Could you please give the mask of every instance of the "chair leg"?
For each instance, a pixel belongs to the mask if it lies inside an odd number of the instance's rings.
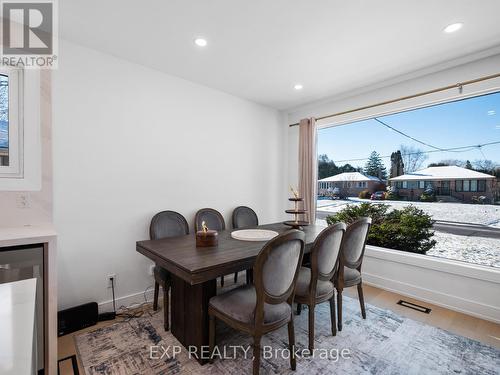
[[[297,370],[296,369],[295,347],[295,334],[294,330],[293,313],[291,319],[288,325],[288,334],[289,340],[290,360],[290,366],[293,371]]]
[[[363,319],[366,319],[366,314],[364,300],[363,292],[362,287],[362,283],[359,283],[357,286],[358,294],[361,310],[362,315]]]
[[[159,283],[155,281],[154,289],[154,293],[153,310],[156,311],[157,311],[158,307],[159,287]]]
[[[221,284],[221,287],[224,287],[224,276],[221,276],[221,282],[220,280]]]
[[[337,293],[337,307],[338,331],[342,331],[342,291],[339,290]]]
[[[248,269],[247,271],[246,269],[246,274],[247,284],[252,284],[253,282],[253,269]]]
[[[236,284],[238,281],[238,272],[235,272],[234,277],[234,283]]]
[[[169,331],[169,284],[165,284],[164,289],[164,327],[165,331]]]
[[[315,320],[315,306],[313,305],[308,306],[309,312],[308,316],[309,320],[309,332],[308,336],[309,342],[309,349],[311,356],[314,349],[314,340],[315,334],[314,336]]]
[[[254,338],[253,351],[253,375],[259,375],[260,367],[261,347],[260,348],[261,341],[261,337],[259,336],[255,336]]]
[[[296,314],[299,315],[301,314],[302,308],[302,304],[298,303],[297,302],[297,307]]]
[[[335,293],[330,300],[330,309],[331,321],[331,325],[332,335],[335,336],[336,336],[336,329],[337,331],[336,325],[335,306]]]
[[[213,356],[215,345],[216,326],[215,325],[215,316],[211,315],[209,315],[209,352],[210,354],[209,363],[213,363]]]

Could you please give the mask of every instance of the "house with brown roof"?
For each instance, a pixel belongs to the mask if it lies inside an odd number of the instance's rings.
[[[406,174],[389,179],[391,186],[396,187],[399,195],[409,200],[417,200],[426,189],[431,189],[437,197],[452,197],[460,201],[467,202],[472,202],[474,197],[484,196],[487,201],[491,202],[493,199],[493,193],[496,180],[495,176],[465,168],[454,166],[440,166],[436,167],[431,167]]]

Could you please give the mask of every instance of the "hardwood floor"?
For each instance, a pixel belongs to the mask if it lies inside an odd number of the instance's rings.
[[[465,336],[495,347],[500,348],[500,325],[434,305],[370,286],[363,285],[365,303],[391,310],[401,315],[423,323],[441,328],[459,335]],[[69,357],[76,354],[76,350],[73,337],[80,333],[94,330],[101,327],[112,324],[116,321],[100,322],[95,326],[58,338],[58,359]],[[423,306],[433,309],[429,315],[397,304],[400,299]],[[60,375],[72,375],[73,373],[70,361],[65,361],[60,367]],[[354,298],[358,298],[356,288],[348,288],[344,290],[344,295]],[[78,363],[80,374],[85,374],[80,363]]]

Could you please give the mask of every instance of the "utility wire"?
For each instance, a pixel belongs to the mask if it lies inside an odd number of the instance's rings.
[[[402,156],[421,154],[433,153],[438,152],[446,152],[450,151],[457,152],[466,152],[477,148],[482,151],[481,148],[487,146],[498,144],[500,144],[500,141],[496,141],[487,143],[481,144],[458,147],[443,149],[436,150],[422,151],[412,153],[402,154]],[[336,163],[348,162],[357,161],[364,161],[370,158],[358,158],[356,159],[333,160]],[[392,155],[386,155],[384,156],[379,156],[382,158],[390,158]]]
[[[444,151],[444,149],[432,145],[423,141],[417,139],[393,127],[375,117],[374,120],[386,127],[416,142],[439,151]]]

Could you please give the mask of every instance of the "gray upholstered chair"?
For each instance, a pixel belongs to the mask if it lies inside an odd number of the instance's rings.
[[[330,301],[331,325],[332,335],[336,336],[335,305],[335,299],[334,286],[332,282],[333,277],[337,270],[341,244],[344,233],[346,229],[346,224],[342,223],[338,223],[324,229],[318,236],[311,248],[310,256],[311,264],[311,268],[301,267],[300,269],[295,292],[295,302],[308,305],[309,315],[309,349],[311,353],[314,348],[314,334],[315,306],[320,303]]]
[[[292,308],[295,286],[303,256],[304,246],[304,233],[297,230],[290,230],[269,241],[260,252],[256,260],[254,268],[254,285],[244,285],[223,294],[211,298],[209,304],[209,337],[210,353],[214,354],[215,342],[215,320],[220,319],[233,328],[249,334],[253,336],[253,375],[259,374],[261,350],[261,336],[288,324],[288,331],[290,352],[294,353],[295,339]],[[293,371],[296,367],[296,359],[293,353],[290,357],[290,364]]]
[[[180,236],[189,234],[189,227],[185,218],[179,213],[172,211],[164,211],[155,215],[152,219],[150,225],[150,239],[155,240],[170,237]],[[167,332],[169,329],[169,291],[171,284],[171,280],[169,272],[160,266],[156,265],[153,270],[155,282],[153,308],[156,311],[158,307],[158,298],[160,285],[162,286],[164,297],[164,327]]]
[[[205,208],[198,210],[195,216],[195,231],[202,230],[202,224],[204,221],[209,229],[219,231],[225,230],[226,226],[225,225],[225,221],[221,213],[214,209],[210,208]],[[222,276],[220,281],[222,288],[224,285],[224,276]]]
[[[345,287],[357,286],[359,300],[363,319],[366,319],[366,315],[362,285],[361,268],[367,239],[372,220],[368,216],[358,220],[348,226],[342,242],[340,253],[338,270],[334,278],[334,283],[337,290],[338,330],[342,331],[342,292]]]
[[[259,224],[258,217],[254,210],[249,207],[245,206],[238,206],[233,211],[232,217],[233,229],[240,229],[253,227],[257,227]],[[253,281],[253,271],[250,269],[246,271],[246,280],[247,284],[252,283]],[[234,278],[234,282],[237,283],[238,281],[238,273],[235,273]]]
[[[245,206],[239,206],[234,209],[232,216],[233,228],[237,229],[242,228],[255,227],[259,225],[258,217],[254,210],[249,207]]]

